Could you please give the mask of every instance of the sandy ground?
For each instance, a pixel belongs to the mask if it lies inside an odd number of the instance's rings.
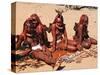
[[[75,22],[78,22],[81,15],[84,14],[88,15],[89,19],[89,23],[88,27],[89,35],[94,38],[97,39],[97,10],[95,9],[89,9],[85,8],[80,10],[66,10],[64,6],[54,5],[40,4],[24,3],[17,3],[16,10],[16,34],[20,34],[22,32],[23,26],[24,21],[32,14],[34,13],[38,14],[43,24],[47,25],[48,28],[50,22],[51,23],[52,23],[56,15],[55,9],[59,9],[59,8],[63,10],[64,10],[63,17],[64,15],[64,22],[66,25],[66,27],[68,38],[72,39],[73,34],[74,36],[74,31],[73,29]],[[97,56],[96,58],[97,53],[97,49],[96,47],[95,52],[93,56],[93,52],[91,56],[91,54],[85,53],[85,55],[83,53],[83,57],[79,58],[77,60],[70,63],[65,63],[65,62],[61,64],[65,66],[63,69],[63,70],[76,69],[94,68],[98,67],[97,66]],[[51,71],[53,70],[51,66],[47,65],[44,62],[40,62],[44,64],[44,65],[38,67],[30,66],[32,67],[28,66],[22,67],[17,66],[16,68],[17,72],[25,72],[46,71]],[[50,33],[48,33],[48,37],[49,41],[52,41],[52,37]],[[93,46],[87,51],[93,50],[95,49],[91,49],[97,46]],[[89,55],[85,57],[84,56],[87,54]],[[32,59],[31,61],[33,61]]]
[[[76,53],[78,53],[78,51],[74,53],[73,53],[69,56],[74,55],[76,56],[72,57],[74,58],[71,58],[71,60],[65,61],[62,62],[61,67],[62,67],[64,68],[58,70],[71,70],[75,69],[73,70],[78,69],[88,69],[92,68],[90,69],[98,67],[97,66],[97,50],[96,46],[92,46],[88,51],[88,49],[84,49],[84,51],[81,51],[79,54],[75,55]],[[47,71],[55,71],[51,66],[46,64],[45,62],[41,61],[38,63],[36,59],[30,59],[28,56],[28,58],[18,62],[16,62],[17,66],[16,67],[16,72],[32,72]]]

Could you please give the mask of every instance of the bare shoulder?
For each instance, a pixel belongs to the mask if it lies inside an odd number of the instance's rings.
[[[56,28],[56,24],[53,23],[51,26],[51,29],[55,29]]]

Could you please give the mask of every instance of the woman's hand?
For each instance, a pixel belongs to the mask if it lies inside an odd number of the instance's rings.
[[[84,48],[79,44],[78,43],[77,48],[78,50],[82,50]]]

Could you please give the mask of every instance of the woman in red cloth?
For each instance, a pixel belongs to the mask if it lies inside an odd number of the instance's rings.
[[[80,18],[79,23],[75,23],[74,29],[75,33],[74,38],[73,36],[74,40],[78,43],[78,48],[84,47],[85,48],[89,49],[91,46],[91,44],[95,44],[96,46],[97,42],[95,39],[94,39],[90,37],[89,38],[88,31],[88,20],[89,20],[87,15],[83,14]]]

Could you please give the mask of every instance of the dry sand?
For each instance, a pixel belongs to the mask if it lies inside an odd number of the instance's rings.
[[[64,22],[66,25],[66,27],[68,38],[72,39],[73,34],[74,36],[74,31],[73,29],[75,22],[78,22],[81,15],[84,14],[88,15],[89,19],[89,23],[88,27],[89,35],[94,38],[97,39],[97,10],[95,9],[87,9],[87,8],[79,10],[65,10],[65,7],[64,6],[54,5],[40,4],[24,3],[17,3],[16,10],[16,34],[20,34],[22,32],[23,26],[24,21],[32,14],[34,13],[38,14],[43,24],[47,25],[48,28],[50,22],[51,23],[52,23],[56,15],[55,9],[59,9],[59,8],[64,10],[63,17],[64,15]],[[81,59],[79,57],[78,61],[76,61],[69,63],[62,63],[63,66],[64,64],[64,67],[65,65],[64,70],[75,69],[90,68],[96,68],[97,66],[97,57],[95,57],[90,55],[87,57],[85,57]],[[20,70],[18,66],[17,68],[17,72],[26,72],[41,71],[49,71],[53,70],[51,66],[44,64],[46,65],[41,66],[37,68],[26,66],[26,69]],[[50,33],[48,33],[49,41],[52,41],[52,37]],[[92,46],[91,49],[94,47],[96,46]],[[97,47],[95,51],[96,52],[97,52]],[[96,55],[98,54],[94,54]]]

